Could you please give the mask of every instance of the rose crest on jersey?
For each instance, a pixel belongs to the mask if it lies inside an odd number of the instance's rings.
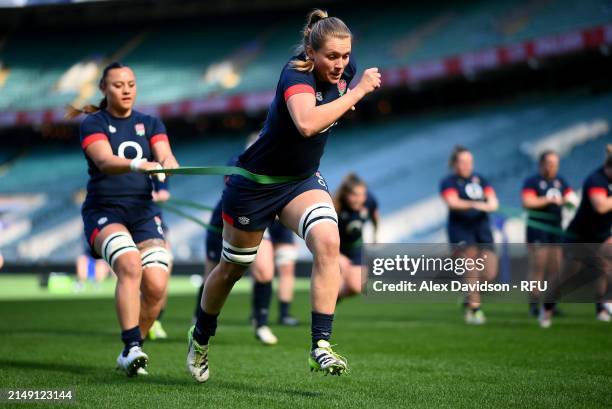
[[[343,96],[346,91],[347,87],[347,84],[345,80],[344,79],[340,79],[337,85],[338,91],[340,96]]]
[[[143,123],[137,123],[135,126],[135,130],[137,135],[140,136],[144,136],[145,134],[145,127]]]

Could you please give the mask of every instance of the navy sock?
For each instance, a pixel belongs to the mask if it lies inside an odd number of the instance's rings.
[[[317,341],[322,340],[329,341],[331,337],[334,314],[323,314],[315,312],[311,312],[311,331],[312,343],[311,348],[314,349],[317,347]]]
[[[544,310],[547,311],[553,311],[555,309],[556,303],[544,303]]]
[[[604,311],[604,308],[603,303],[599,302],[598,301],[595,305],[596,309],[596,313],[599,314],[603,309]]]
[[[165,309],[162,308],[159,313],[157,319],[159,321],[161,321],[162,317],[164,313]]]
[[[202,309],[198,308],[197,320],[195,326],[193,335],[195,340],[201,345],[208,345],[210,337],[215,335],[217,326],[217,319],[219,314],[212,315],[207,313]]]
[[[287,302],[279,301],[279,310],[281,319],[282,319],[289,316],[290,304],[291,306],[290,302]]]
[[[255,319],[257,328],[268,324],[268,314],[271,301],[272,291],[272,282],[262,283],[254,282],[253,291],[253,316]]]
[[[140,330],[138,326],[127,330],[122,331],[121,338],[124,344],[124,349],[122,353],[124,357],[128,355],[129,349],[135,346],[141,346],[142,342]]]
[[[202,283],[199,288],[197,296],[196,305],[193,316],[197,318],[198,316],[198,314],[201,308],[200,306],[201,304],[201,300],[203,292],[204,287],[204,283]]]

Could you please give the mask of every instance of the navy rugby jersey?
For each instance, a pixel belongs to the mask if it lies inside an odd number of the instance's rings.
[[[366,200],[362,209],[358,211],[355,211],[349,208],[341,210],[338,215],[338,225],[340,237],[341,248],[347,248],[351,247],[357,243],[362,239],[363,227],[368,220],[373,220],[374,214],[378,207],[377,201],[373,195],[369,192],[368,192]]]
[[[83,152],[92,143],[99,140],[106,140],[110,143],[113,154],[128,159],[143,158],[153,162],[152,146],[161,141],[168,141],[165,127],[159,119],[134,111],[128,118],[118,118],[113,116],[104,109],[93,114],[87,115],[80,125],[80,139]],[[151,178],[146,173],[130,172],[118,175],[107,175],[101,172],[89,157],[85,155],[88,165],[89,181],[87,185],[87,200],[93,200],[105,198],[128,197],[150,199],[153,188]]]
[[[533,196],[551,198],[555,197],[562,198],[573,191],[563,177],[559,176],[549,180],[538,174],[525,180],[522,190],[522,196],[535,195]],[[543,223],[560,226],[562,217],[562,207],[551,203],[544,207],[536,210],[539,212],[544,212],[556,217],[553,218],[538,218],[537,216],[529,215],[529,219]]]
[[[604,168],[600,167],[588,176],[583,185],[581,202],[574,218],[569,225],[568,230],[576,234],[581,238],[593,239],[597,242],[603,242],[611,235],[612,221],[612,211],[605,214],[598,214],[595,210],[590,199],[596,195],[612,196],[612,180],[608,179],[604,172]]]
[[[450,175],[443,179],[440,185],[440,194],[444,197],[457,194],[460,199],[474,201],[486,201],[486,196],[494,191],[491,185],[479,174],[473,172],[472,176],[465,179],[454,174]],[[449,223],[469,224],[485,220],[488,220],[488,213],[475,209],[463,210],[465,211],[455,210],[449,210]]]
[[[355,75],[356,67],[352,54],[350,59],[337,85],[317,80],[313,72],[301,72],[291,67],[289,61],[284,67],[281,73],[274,98],[270,106],[264,126],[258,140],[240,156],[238,165],[254,173],[275,176],[306,176],[314,174],[318,169],[320,160],[332,125],[317,135],[307,138],[300,134],[290,115],[286,102],[291,96],[300,93],[310,93],[316,96],[316,105],[321,105],[334,101],[346,93],[349,84]],[[304,53],[290,60],[297,58],[304,60]]]

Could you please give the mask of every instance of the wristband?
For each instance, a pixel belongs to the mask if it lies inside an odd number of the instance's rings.
[[[146,159],[140,158],[136,158],[130,161],[130,168],[132,171],[139,172],[143,172],[145,171],[139,168],[139,167],[141,163],[146,162]]]

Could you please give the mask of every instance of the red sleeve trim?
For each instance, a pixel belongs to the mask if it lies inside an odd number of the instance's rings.
[[[573,192],[573,189],[570,187],[568,187],[564,190],[563,195],[565,196]]]
[[[93,249],[94,243],[94,242],[96,238],[100,231],[100,229],[99,228],[95,228],[90,236],[89,241],[89,243]]]
[[[537,196],[537,193],[535,189],[530,188],[526,188],[522,190],[522,195],[525,196]]]
[[[222,219],[226,222],[231,225],[234,225],[234,221],[232,217],[224,212],[222,210]]]
[[[441,193],[442,196],[446,198],[446,197],[451,196],[458,196],[458,191],[457,189],[453,187],[449,187],[449,188],[444,189]]]
[[[311,85],[304,84],[295,84],[297,85],[293,85],[286,89],[284,93],[284,98],[286,102],[291,96],[292,96],[296,94],[305,93],[315,94],[315,92]]]
[[[495,190],[490,186],[488,186],[484,188],[484,192],[485,196],[491,195],[495,194]]]
[[[85,150],[88,146],[97,141],[102,140],[108,140],[108,138],[105,134],[101,133],[95,133],[90,135],[89,135],[82,140],[81,145],[83,150]]]
[[[168,136],[165,134],[156,134],[150,138],[150,146],[152,146],[157,143],[163,141],[170,143],[169,142]]]
[[[604,195],[602,196],[607,196],[607,192],[608,193],[606,189],[602,187],[593,187],[588,190],[588,196],[591,197],[595,196],[599,196]]]

